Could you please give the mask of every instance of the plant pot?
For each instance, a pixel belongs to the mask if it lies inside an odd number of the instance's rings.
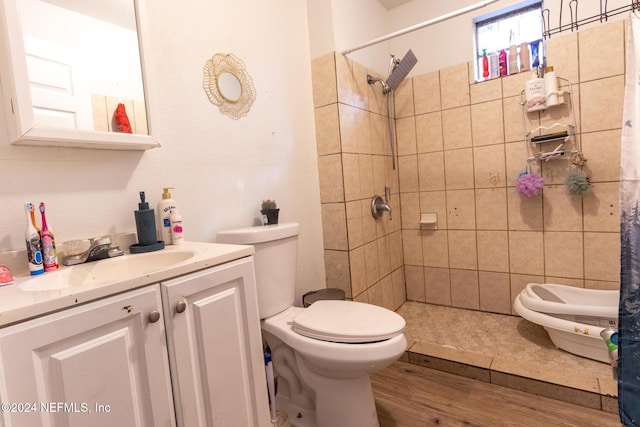
[[[277,209],[269,209],[261,210],[261,213],[265,216],[267,220],[266,225],[278,224],[278,222],[279,208]]]

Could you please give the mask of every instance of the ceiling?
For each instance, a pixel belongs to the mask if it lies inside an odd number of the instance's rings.
[[[406,3],[410,2],[412,0],[377,0],[388,10],[394,8]]]

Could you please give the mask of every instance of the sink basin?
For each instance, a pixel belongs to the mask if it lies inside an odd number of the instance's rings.
[[[88,285],[94,285],[131,279],[139,277],[159,270],[163,270],[182,263],[194,257],[197,252],[186,250],[179,250],[175,251],[162,251],[133,255],[127,254],[123,256],[67,267],[62,267],[56,271],[29,278],[18,283],[18,288],[25,291],[40,291],[71,288]]]

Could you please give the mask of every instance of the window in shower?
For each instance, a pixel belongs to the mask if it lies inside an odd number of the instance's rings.
[[[518,54],[518,69],[522,68],[520,64],[520,53],[522,46],[526,46],[522,57],[526,57],[526,51],[529,50],[528,60],[530,66],[537,58],[541,64],[543,56],[543,33],[542,0],[528,0],[493,12],[473,19],[474,34],[476,82],[500,76],[499,71],[496,67],[495,60],[498,59],[498,66],[501,52],[507,57],[506,61],[509,62],[510,47],[514,45]],[[489,69],[489,77],[485,75],[483,52],[486,52]],[[532,51],[539,49],[536,57]],[[495,54],[493,65],[491,61]]]

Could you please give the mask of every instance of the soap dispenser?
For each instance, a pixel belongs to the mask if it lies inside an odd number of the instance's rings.
[[[149,208],[149,204],[145,199],[145,191],[140,191],[140,201],[138,205],[138,210],[134,211],[135,220],[137,233],[138,243],[130,246],[130,253],[141,253],[159,250],[164,248],[164,241],[157,241],[155,222],[155,214],[154,210]]]

